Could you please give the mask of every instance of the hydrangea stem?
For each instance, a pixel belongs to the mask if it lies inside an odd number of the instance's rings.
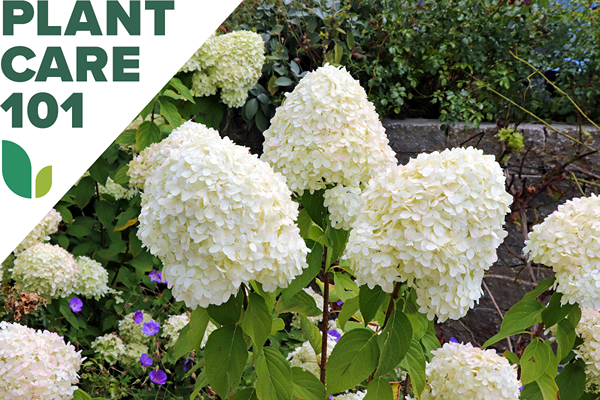
[[[329,275],[328,267],[329,266],[325,265],[324,277],[323,296],[323,307],[322,330],[322,345],[321,354],[320,375],[320,379],[324,386],[326,385],[326,375],[327,353],[327,347],[328,343],[327,339],[329,322]],[[324,248],[324,260],[328,259],[327,258],[327,247]]]
[[[391,297],[389,305],[385,316],[385,320],[383,326],[380,328],[384,329],[386,325],[391,315],[391,314],[394,310],[396,301],[398,297],[401,287],[402,283],[398,281],[395,285],[394,290],[391,295]]]

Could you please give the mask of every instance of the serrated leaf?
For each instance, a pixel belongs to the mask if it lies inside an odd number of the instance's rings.
[[[135,219],[127,220],[123,225],[119,226],[116,226],[113,230],[113,232],[117,232],[122,231],[131,226],[135,225],[138,221],[138,219],[137,218],[133,218]]]
[[[326,398],[326,391],[323,385],[313,374],[298,367],[294,367],[290,370],[292,371],[292,376],[293,398],[300,400],[322,400]]]
[[[381,376],[391,371],[398,366],[405,356],[411,346],[413,333],[411,323],[407,316],[398,307],[392,312],[386,325],[378,339],[379,346],[381,353],[379,364],[376,373],[376,377]]]
[[[151,121],[144,121],[138,128],[136,132],[136,143],[140,151],[141,151],[152,144],[161,141],[161,136],[160,129],[157,124]]]
[[[348,47],[351,51],[354,46],[354,36],[352,31],[348,31],[346,38],[346,43]]]
[[[579,400],[584,393],[586,381],[586,375],[583,367],[573,363],[571,363],[566,365],[556,379],[556,383],[559,389],[560,399],[563,400]]]
[[[173,77],[170,82],[170,85],[174,87],[184,98],[193,103],[195,103],[194,99],[189,89],[177,78]]]
[[[282,295],[276,305],[275,312],[279,314],[291,312],[295,312],[307,316],[315,316],[321,314],[322,310],[317,306],[315,300],[308,294],[305,291],[301,290],[287,300]]]
[[[256,385],[256,392],[259,400],[288,400],[292,398],[293,391],[292,384],[292,374],[290,364],[275,348],[267,347],[258,355],[256,365],[256,372],[257,376]]]
[[[569,314],[575,305],[576,304],[561,304],[562,293],[555,292],[552,296],[548,305],[542,313],[542,321],[546,327],[552,327]]]
[[[182,122],[182,119],[176,106],[172,103],[168,101],[159,98],[160,109],[160,113],[168,122],[171,127],[176,128],[180,126]]]
[[[241,327],[234,324],[228,324],[212,332],[207,341],[204,352],[204,356],[206,361],[206,366],[205,370],[208,381],[213,390],[222,398],[228,398],[231,393],[236,389],[240,381],[242,373],[246,365],[248,354]]]
[[[265,301],[259,294],[253,293],[249,293],[248,298],[248,306],[242,322],[242,327],[245,333],[253,339],[255,346],[255,350],[261,348],[271,333],[272,323],[272,317],[271,312],[267,306]]]
[[[433,357],[431,351],[436,350],[441,347],[441,344],[433,332],[427,331],[420,339],[421,344],[424,349],[425,353],[426,360],[430,362]],[[414,338],[414,333],[413,336]]]
[[[552,350],[546,343],[538,339],[534,339],[526,348],[521,358],[521,381],[523,384],[527,384],[537,380],[545,371],[548,366],[551,357],[554,357]]]
[[[340,45],[336,43],[334,47],[334,61],[336,65],[339,65],[341,62],[343,54],[343,47]]]
[[[89,169],[90,176],[97,182],[101,185],[105,185],[109,175],[109,171],[108,166],[104,158],[101,157],[94,162],[94,163]]]
[[[558,400],[558,388],[553,378],[546,374],[544,374],[536,380],[542,394],[544,400]]]
[[[375,316],[379,308],[383,303],[386,297],[386,293],[378,285],[371,289],[366,285],[360,286],[359,295],[359,304],[361,313],[365,321],[364,320],[365,325],[369,323]]]
[[[115,204],[107,201],[97,201],[94,207],[96,216],[102,225],[106,227],[111,226],[115,218],[116,213],[116,209]]]
[[[364,400],[393,400],[393,391],[392,387],[388,381],[381,377],[373,379],[367,386],[367,393],[364,398]]]
[[[539,282],[535,288],[535,289],[529,292],[524,295],[521,301],[523,301],[534,300],[551,287],[552,287],[556,279],[557,278],[553,277],[546,280]]]
[[[210,320],[208,312],[205,308],[198,307],[192,311],[190,318],[189,326],[189,330],[187,334],[188,341],[192,348],[199,352],[201,346],[201,342],[205,335],[206,329]]]
[[[301,330],[308,340],[312,348],[316,354],[320,354],[322,349],[322,335],[318,327],[309,321],[307,317],[300,315]]]
[[[130,179],[129,174],[128,176],[129,167],[126,163],[118,169],[115,175],[115,177],[113,181],[118,184],[121,184],[128,183]]]
[[[521,300],[507,312],[501,326],[500,332],[484,343],[483,348],[485,348],[499,341],[508,337],[522,332],[533,325],[542,321],[541,315],[545,308],[540,302],[533,300]]]
[[[415,396],[419,399],[421,398],[421,394],[425,386],[426,378],[425,369],[426,363],[422,348],[419,342],[413,339],[410,347],[405,357],[401,363],[402,368],[409,373]]]

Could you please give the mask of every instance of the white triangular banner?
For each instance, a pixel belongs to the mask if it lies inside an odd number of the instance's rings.
[[[2,65],[0,78],[0,135],[1,140],[15,143],[27,152],[31,163],[32,185],[31,198],[24,198],[13,193],[4,179],[0,179],[0,262],[10,253],[104,151],[129,123],[239,4],[241,0],[222,0],[217,2],[208,0],[140,1],[118,0],[125,12],[140,3],[140,36],[131,36],[121,23],[117,23],[118,35],[108,36],[107,5],[115,0],[90,0],[101,31],[101,36],[81,31],[69,36],[65,35],[75,5],[85,1],[66,0],[32,1],[28,2],[4,2],[0,12],[1,29],[0,54]],[[91,72],[86,73],[88,82],[78,81],[77,53],[86,48],[102,48],[107,54],[106,66],[102,70],[107,82],[96,82]],[[69,82],[57,77],[51,77],[45,81],[37,81],[45,53],[49,50],[63,54],[73,80]],[[45,196],[36,199],[35,181],[39,170],[52,165],[52,186]],[[139,82],[114,82],[114,69],[127,73],[139,72]],[[9,10],[7,3],[26,3],[31,5],[34,14],[28,23],[28,11]],[[81,93],[82,128],[72,128],[73,116],[79,105],[79,98],[73,93]],[[3,161],[0,153],[0,164],[11,180],[17,177],[9,156]],[[139,60],[139,68],[123,69],[115,60],[120,58],[127,60]],[[56,122],[47,128],[36,127],[48,122],[49,108],[58,106]],[[60,35],[44,35],[46,22],[48,26],[60,27]],[[120,52],[136,52],[117,48],[139,48],[139,56],[119,56]],[[26,79],[28,69],[37,74],[22,83],[10,79]],[[164,35],[154,34],[163,26],[160,15],[164,15]],[[22,114],[22,128],[12,126]],[[89,14],[85,14],[76,21],[90,22]],[[15,22],[12,36],[8,21]],[[47,4],[47,21],[44,15],[43,4]],[[57,61],[52,61],[50,68],[58,68]],[[49,28],[49,33],[58,33],[57,28]],[[65,105],[66,111],[61,107],[70,97],[71,101]],[[169,10],[168,3],[173,3],[175,9]],[[6,19],[4,13],[16,16]],[[89,56],[90,63],[97,58]]]

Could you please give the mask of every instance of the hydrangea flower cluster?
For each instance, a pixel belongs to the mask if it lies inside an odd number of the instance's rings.
[[[98,184],[98,189],[99,193],[103,195],[107,195],[112,197],[116,200],[124,199],[129,200],[133,198],[138,192],[137,187],[131,187],[128,189],[121,185],[116,183],[109,177],[108,177],[105,185]],[[91,174],[87,170],[82,176],[75,184],[76,186],[81,179]]]
[[[385,292],[391,292],[395,281],[405,281],[416,290],[420,310],[432,320],[436,314],[440,323],[449,318],[457,319],[465,315],[481,295],[481,284],[484,273],[497,259],[496,249],[507,235],[502,226],[512,200],[504,187],[504,174],[493,156],[484,156],[481,150],[456,148],[441,153],[421,154],[406,165],[392,167],[369,182],[361,197],[361,209],[349,238],[346,254],[351,261],[359,285],[367,284],[372,288],[378,284]]]
[[[176,342],[182,329],[189,323],[190,319],[189,315],[185,314],[180,315],[172,315],[167,319],[163,325],[163,330],[162,337],[169,338],[169,342],[164,347],[168,348],[172,347]],[[210,321],[209,325],[213,325]]]
[[[80,271],[74,289],[74,293],[81,295],[85,297],[99,299],[104,296],[109,292],[108,281],[108,272],[100,263],[85,256],[80,256],[76,261]]]
[[[113,333],[111,333],[96,338],[91,344],[91,347],[95,349],[95,351],[101,355],[105,361],[112,365],[119,361],[121,357],[125,352],[125,345],[123,341],[118,336]]]
[[[535,225],[529,235],[524,252],[529,255],[532,261],[552,267],[556,277],[556,291],[563,293],[561,303],[578,303],[583,307],[600,308],[600,197],[593,194],[589,197],[572,199],[559,206],[557,210],[545,219],[541,224]]]
[[[299,367],[306,371],[310,372],[318,378],[320,377],[320,367],[321,357],[315,353],[310,344],[310,342],[306,341],[299,347],[298,347],[288,354],[287,359],[292,367]],[[337,342],[333,336],[328,335],[327,340],[328,340],[327,351],[327,357],[329,357]]]
[[[577,334],[583,339],[583,343],[575,350],[576,358],[583,360],[585,362],[586,384],[586,390],[597,393],[600,392],[600,349],[599,345],[600,341],[600,310],[587,307],[581,307],[581,318],[576,328]]]
[[[261,283],[265,291],[273,291],[279,287],[285,288],[307,265],[305,260],[308,250],[294,222],[298,214],[298,205],[291,200],[291,194],[282,175],[273,172],[270,166],[249,153],[248,149],[234,144],[231,140],[210,135],[203,135],[178,151],[172,151],[155,172],[150,183],[146,182],[142,200],[138,237],[151,253],[161,258],[164,264],[163,275],[177,300],[184,301],[188,307],[218,305],[228,300],[238,289],[242,282],[253,280]],[[185,122],[179,130],[191,129],[204,132],[208,129],[200,124]]]
[[[190,124],[184,124],[180,128],[175,130],[164,140],[158,143],[154,143],[146,148],[137,156],[133,158],[129,164],[128,174],[130,178],[129,184],[143,191],[146,180],[150,179],[158,167],[163,164],[173,151],[179,151],[185,148],[188,144],[205,136],[213,137],[215,139],[219,137],[219,133],[214,129]]]
[[[61,297],[66,297],[72,293],[76,285],[80,270],[75,260],[71,254],[58,245],[53,245],[46,243],[40,243],[28,248],[19,254],[15,261],[12,273],[12,277],[23,292],[33,292],[49,300]]]
[[[195,96],[201,97],[216,94],[218,88],[221,88],[221,100],[231,107],[242,107],[247,99],[247,92],[258,82],[265,59],[264,52],[264,43],[261,36],[253,32],[247,31],[237,31],[231,33],[210,37],[188,62],[180,69],[185,72],[195,71],[193,75],[191,92]]]
[[[474,347],[470,343],[464,344],[450,342],[445,344],[440,348],[431,352],[434,356],[431,361],[426,367],[426,374],[430,397],[439,400],[474,399],[517,400],[520,396],[521,383],[517,378],[517,370],[506,358],[498,355],[495,350],[484,350]]]
[[[131,343],[146,344],[150,342],[151,338],[143,332],[144,324],[153,321],[152,316],[148,313],[143,313],[143,320],[139,323],[134,320],[135,312],[133,312],[126,315],[119,323],[119,331],[120,335],[127,343]]]
[[[350,230],[353,222],[355,221],[360,209],[360,199],[361,191],[360,187],[347,187],[342,185],[338,185],[330,189],[325,190],[323,197],[324,197],[324,204],[328,209],[332,227],[346,230]]]
[[[65,343],[63,338],[52,332],[32,329],[17,323],[10,323],[2,321],[0,325],[0,398],[7,400],[65,400],[72,399],[79,379],[78,374],[82,360],[80,352],[76,352],[73,346]]]
[[[269,162],[276,171],[280,172],[285,176],[292,191],[301,194],[306,190],[313,191],[339,184],[349,187],[356,188],[390,165],[396,164],[395,152],[388,145],[389,141],[373,104],[368,101],[366,93],[359,83],[344,69],[326,65],[305,76],[277,110],[269,129],[264,132],[265,138],[262,159]]]
[[[359,391],[355,392],[351,392],[340,394],[336,396],[331,397],[332,400],[362,400],[366,396],[367,392],[363,391]]]
[[[146,354],[150,351],[147,345],[138,343],[129,343],[125,345],[125,349],[121,355],[120,361],[125,364],[133,364],[138,363],[142,354]]]
[[[57,232],[59,224],[62,220],[62,217],[60,213],[52,208],[36,226],[19,245],[13,253],[17,254],[30,247],[38,243],[50,241],[50,234]]]

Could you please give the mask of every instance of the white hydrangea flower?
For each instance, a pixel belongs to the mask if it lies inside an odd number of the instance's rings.
[[[151,253],[161,258],[164,263],[163,275],[177,300],[184,301],[188,307],[218,305],[228,300],[231,295],[237,292],[242,282],[257,281],[269,292],[286,287],[307,265],[305,260],[308,250],[294,222],[298,214],[298,205],[291,200],[291,194],[282,175],[273,172],[270,166],[249,153],[248,149],[234,144],[230,139],[203,135],[178,151],[173,151],[156,170],[151,181],[145,183],[138,236]],[[207,130],[203,125],[187,122],[177,129]]]
[[[231,33],[215,36],[211,36],[180,70],[184,72],[195,71],[192,80],[192,86],[191,91],[194,96],[202,97],[214,94],[221,88],[221,100],[231,107],[242,107],[247,99],[247,93],[258,81],[260,77],[265,58],[264,53],[264,42],[259,34],[248,31],[237,31]]]
[[[269,129],[264,132],[263,154],[262,159],[269,162],[276,171],[280,172],[285,176],[292,191],[301,194],[306,190],[313,191],[339,184],[354,188],[366,182],[380,171],[396,163],[395,153],[389,146],[385,130],[376,112],[373,104],[368,101],[366,93],[359,83],[344,69],[326,65],[305,76],[277,110]]]
[[[366,391],[358,391],[356,392],[348,392],[335,396],[331,397],[332,400],[363,400],[367,393]]]
[[[80,352],[76,352],[74,346],[65,343],[63,338],[52,332],[32,329],[17,323],[10,323],[3,321],[0,325],[0,398],[7,400],[71,400],[79,380],[78,372],[81,366],[82,358]]]
[[[49,300],[61,297],[66,297],[72,293],[77,282],[80,270],[75,260],[71,254],[59,246],[46,243],[39,243],[26,249],[18,255],[15,261],[12,273],[12,277],[23,292],[33,292]]]
[[[52,208],[36,226],[19,245],[13,253],[17,254],[29,247],[41,242],[46,242],[50,240],[50,235],[58,231],[58,227],[63,218],[60,213]]]
[[[120,335],[127,343],[131,343],[146,344],[151,342],[151,337],[146,335],[143,331],[143,323],[149,322],[153,320],[151,315],[147,312],[143,312],[143,321],[138,324],[133,319],[135,312],[126,315],[119,323],[119,331]]]
[[[562,294],[561,303],[578,303],[583,307],[600,308],[600,198],[593,194],[589,197],[572,199],[563,204],[540,224],[534,226],[529,238],[525,243],[524,253],[529,255],[532,261],[552,267],[556,277],[556,290]]]
[[[139,364],[141,355],[149,353],[149,349],[146,345],[138,343],[129,343],[125,345],[124,353],[123,351],[120,361],[124,364]]]
[[[96,338],[91,344],[91,346],[95,351],[101,355],[106,362],[112,365],[116,363],[121,357],[125,352],[125,345],[123,341],[116,335],[114,333],[110,333]]]
[[[459,148],[420,155],[405,166],[394,166],[371,180],[361,196],[361,210],[350,234],[346,251],[359,285],[367,284],[372,288],[378,284],[385,292],[392,292],[394,282],[403,281],[416,288],[419,311],[427,314],[430,319],[437,315],[439,322],[463,317],[480,297],[483,274],[497,259],[496,249],[508,234],[501,228],[513,198],[504,189],[505,176],[493,156],[484,156],[482,151],[471,148]]]
[[[581,359],[585,362],[586,384],[586,390],[596,393],[600,392],[600,311],[589,307],[581,307],[581,318],[576,328],[577,334],[583,339],[583,343],[574,351],[577,359]]]
[[[175,130],[164,140],[158,143],[154,143],[146,148],[137,156],[132,159],[129,164],[129,169],[127,173],[130,178],[129,184],[142,190],[146,181],[151,178],[157,168],[162,165],[172,152],[176,152],[180,151],[190,143],[204,136],[219,138],[219,133],[214,129],[199,125],[184,124],[180,128]]]
[[[109,195],[116,200],[124,199],[129,200],[133,198],[138,192],[137,188],[131,187],[128,189],[121,185],[116,183],[109,177],[108,177],[105,185],[99,185],[98,188],[100,194],[104,194]]]
[[[321,314],[314,316],[310,316],[306,317],[312,324],[317,325],[322,321],[323,302],[324,300],[322,295],[316,292],[310,287],[302,289],[314,299],[317,306],[321,312]],[[301,328],[301,322],[300,315],[294,313],[291,323],[291,327],[300,330]],[[330,320],[329,322],[334,322]]]
[[[74,293],[89,298],[99,299],[104,296],[109,292],[108,281],[108,271],[100,263],[85,256],[80,256],[76,261],[80,271],[74,289]]]
[[[189,314],[184,314],[180,315],[172,315],[168,317],[168,318],[162,326],[163,330],[162,337],[169,338],[169,342],[164,346],[167,348],[172,347],[176,342],[179,336],[181,330],[189,323],[190,319]]]
[[[306,341],[299,347],[298,347],[288,354],[287,358],[290,362],[291,367],[300,367],[304,370],[310,372],[318,378],[320,377],[320,367],[321,357],[315,353],[310,344],[310,342]],[[332,336],[328,335],[327,357],[329,358],[330,355],[337,342]]]
[[[324,204],[328,209],[332,227],[346,230],[350,230],[353,222],[355,221],[360,209],[360,199],[361,191],[360,187],[347,187],[342,185],[338,185],[330,189],[324,190]]]
[[[434,356],[431,361],[426,367],[426,375],[432,399],[441,400],[474,399],[519,400],[521,383],[517,378],[517,370],[506,358],[498,355],[494,349],[484,350],[474,347],[469,343],[465,345],[451,342],[445,344],[440,348],[431,352]]]

